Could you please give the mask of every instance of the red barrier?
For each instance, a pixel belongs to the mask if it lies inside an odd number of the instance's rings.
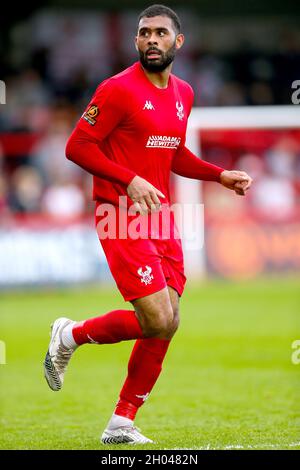
[[[0,141],[1,149],[5,156],[9,157],[13,157],[21,155],[25,155],[29,154],[31,150],[36,143],[41,137],[41,135],[36,133],[32,133],[22,132],[19,133],[15,132],[9,133],[0,133]]]

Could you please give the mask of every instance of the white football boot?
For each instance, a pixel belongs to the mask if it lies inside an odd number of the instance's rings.
[[[44,363],[44,374],[50,388],[54,391],[58,391],[62,388],[65,372],[70,359],[75,350],[75,349],[66,347],[62,341],[62,333],[65,327],[71,323],[76,323],[67,318],[61,317],[56,320],[51,326],[51,339]]]
[[[101,440],[103,444],[131,444],[129,445],[142,444],[152,443],[154,442],[141,434],[139,429],[134,426],[125,426],[112,430],[106,429],[102,435]]]

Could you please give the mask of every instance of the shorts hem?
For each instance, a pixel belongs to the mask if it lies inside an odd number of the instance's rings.
[[[165,285],[162,287],[157,288],[152,292],[143,294],[133,295],[124,295],[120,292],[124,300],[124,301],[128,302],[151,295],[162,290],[166,287],[169,286],[173,288],[178,293],[179,297],[181,297],[184,291],[184,287],[181,289],[178,288],[174,283],[170,282],[167,281]]]
[[[160,291],[167,287],[167,283],[166,282],[163,286],[155,288],[154,290],[150,292],[146,292],[142,294],[130,295],[124,295],[120,292],[126,302],[130,302],[130,301],[145,297],[149,295],[151,295]]]
[[[167,280],[167,284],[168,286],[173,288],[178,293],[179,297],[181,297],[184,291],[184,286],[181,290],[177,288],[179,287],[177,286],[171,282],[168,282]]]

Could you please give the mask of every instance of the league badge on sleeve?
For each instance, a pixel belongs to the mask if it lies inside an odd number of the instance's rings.
[[[95,120],[99,113],[99,109],[97,105],[91,105],[83,115],[82,117],[90,124],[94,126],[97,121]]]

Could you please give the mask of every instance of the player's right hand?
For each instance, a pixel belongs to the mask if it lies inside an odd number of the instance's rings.
[[[156,188],[150,183],[144,179],[138,176],[135,176],[128,186],[127,189],[127,193],[131,200],[132,200],[137,211],[138,212],[143,215],[160,210],[161,206],[160,198],[166,199],[163,193]]]

